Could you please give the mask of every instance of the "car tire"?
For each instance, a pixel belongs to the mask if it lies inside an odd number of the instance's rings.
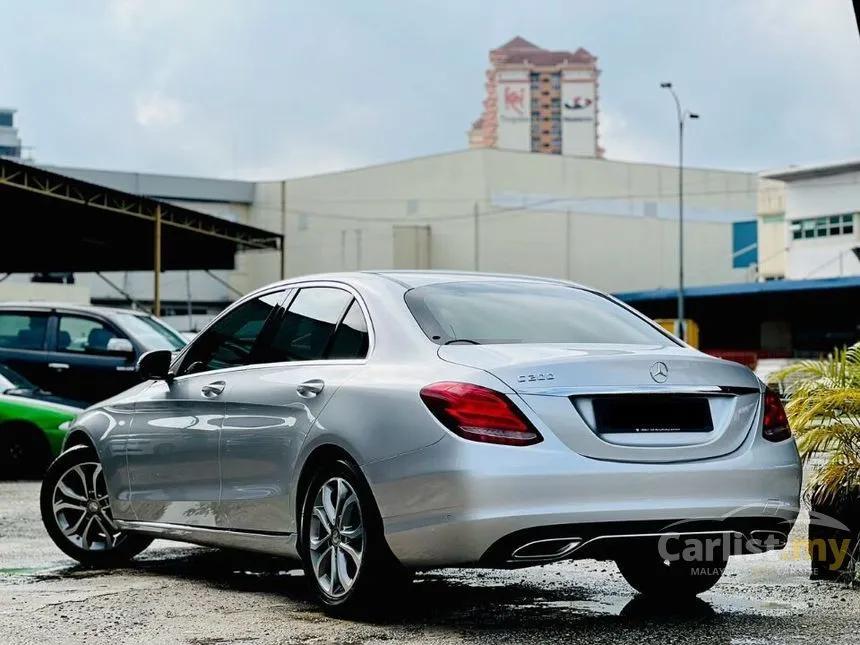
[[[728,559],[720,554],[710,558],[687,561],[683,559],[668,561],[659,554],[657,547],[652,548],[636,549],[616,559],[616,564],[621,574],[631,587],[643,595],[677,599],[690,599],[710,589],[720,580],[727,565]]]
[[[49,467],[43,479],[40,495],[40,506],[43,524],[55,545],[69,557],[88,567],[97,568],[110,568],[122,565],[141,552],[152,542],[151,538],[120,531],[114,523],[104,478],[98,456],[90,446],[77,445],[62,453]]]
[[[391,552],[385,540],[381,517],[371,491],[358,467],[346,460],[338,460],[319,469],[308,485],[302,506],[299,549],[306,577],[318,601],[330,615],[358,618],[372,616],[379,610],[391,607],[385,600],[393,598],[411,582],[412,574],[402,566]]]
[[[0,475],[4,479],[12,480],[27,479],[37,479],[43,476],[52,458],[50,447],[41,430],[37,427],[28,423],[16,422],[9,422],[0,425]]]

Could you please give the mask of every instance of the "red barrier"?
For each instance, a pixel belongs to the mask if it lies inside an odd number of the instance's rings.
[[[759,357],[757,351],[718,350],[720,349],[708,349],[703,352],[716,357],[742,364],[753,370],[757,367]]]

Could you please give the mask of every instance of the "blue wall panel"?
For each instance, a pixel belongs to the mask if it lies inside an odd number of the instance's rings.
[[[757,221],[733,222],[732,264],[733,268],[747,268],[756,263],[758,254],[757,241]]]

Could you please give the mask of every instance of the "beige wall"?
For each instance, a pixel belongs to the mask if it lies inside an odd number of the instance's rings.
[[[90,304],[90,291],[87,286],[78,284],[73,285],[49,283],[35,283],[29,282],[29,276],[26,276],[27,281],[16,282],[6,281],[0,283],[0,302],[11,301],[38,301],[61,302],[79,304]]]
[[[786,270],[786,249],[787,245],[785,215],[785,186],[784,182],[762,178],[759,182],[758,198],[757,202],[759,253],[759,274],[761,278],[784,278]]]
[[[676,286],[678,270],[677,167],[477,149],[334,174],[258,185],[256,201],[250,212],[250,224],[286,233],[286,276],[328,271],[413,266],[423,268],[513,272],[568,278],[614,292]],[[691,169],[685,171],[686,206],[685,225],[687,285],[748,281],[750,271],[732,268],[732,219],[756,219],[757,176],[747,173]],[[239,262],[246,290],[279,278],[277,254],[245,254]],[[415,247],[428,256],[408,259],[403,235],[395,226],[429,227],[429,239]]]

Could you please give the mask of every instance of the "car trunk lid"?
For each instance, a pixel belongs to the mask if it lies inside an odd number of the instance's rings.
[[[440,348],[439,355],[443,360],[487,371],[515,391],[521,399],[564,444],[581,455],[597,459],[632,462],[672,462],[716,458],[737,450],[758,421],[762,393],[757,378],[744,366],[710,357],[688,348],[672,346],[586,345],[451,345]]]

